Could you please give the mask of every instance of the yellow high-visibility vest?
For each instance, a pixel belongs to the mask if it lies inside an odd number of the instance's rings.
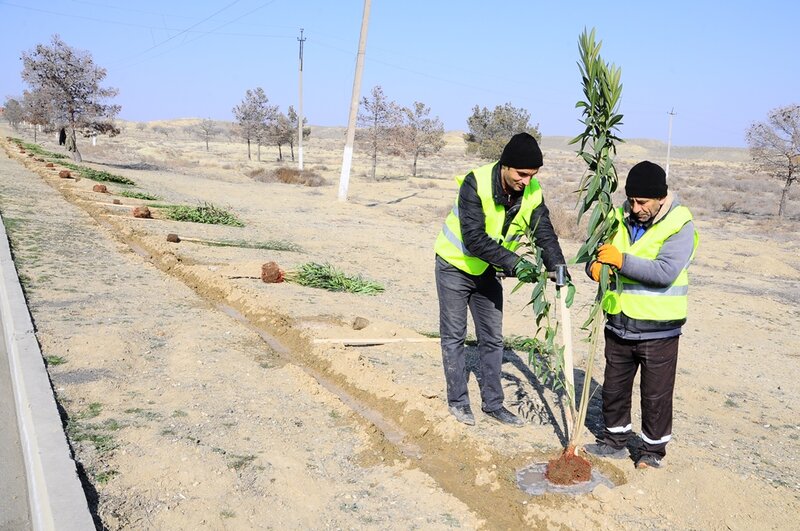
[[[492,171],[496,163],[491,163],[473,170],[477,185],[477,193],[481,201],[484,215],[486,233],[494,240],[510,251],[514,251],[519,247],[521,238],[526,232],[533,210],[542,203],[542,193],[538,181],[532,178],[529,184],[525,187],[520,208],[511,223],[504,238],[502,232],[506,211],[504,207],[494,202],[492,184]],[[464,245],[461,231],[458,207],[458,194],[457,194],[454,207],[448,215],[434,245],[435,253],[452,265],[471,275],[481,275],[490,265],[485,261],[472,255]],[[466,175],[455,177],[460,190]]]
[[[617,314],[621,312],[633,319],[657,321],[673,321],[686,319],[688,306],[688,267],[695,254],[699,241],[698,233],[695,229],[693,250],[688,262],[684,266],[675,281],[669,287],[656,287],[648,286],[626,277],[617,272],[616,277],[618,282],[622,282],[622,290],[619,295],[613,288],[605,293],[602,303],[604,311],[608,314]],[[616,214],[619,221],[618,230],[610,242],[623,253],[638,257],[652,260],[656,258],[664,242],[682,229],[684,225],[692,220],[692,215],[688,208],[681,206],[676,206],[663,219],[648,229],[635,243],[631,244],[629,235],[623,220],[623,208],[617,209]]]

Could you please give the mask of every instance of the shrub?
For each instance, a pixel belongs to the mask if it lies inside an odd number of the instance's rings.
[[[322,186],[326,184],[326,180],[315,172],[309,171],[302,171],[295,169],[282,167],[270,172],[262,168],[248,172],[248,176],[260,182],[281,182],[287,184],[298,184],[311,187]]]

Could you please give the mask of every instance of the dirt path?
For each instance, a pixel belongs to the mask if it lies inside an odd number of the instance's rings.
[[[313,342],[345,337],[416,338],[436,327],[429,242],[418,233],[435,236],[435,225],[423,205],[451,196],[451,191],[430,187],[399,203],[387,198],[410,196],[395,183],[355,194],[348,209],[330,200],[331,190],[315,193],[282,184],[263,185],[229,175],[222,179],[189,173],[127,171],[139,184],[170,201],[208,200],[233,206],[248,222],[244,230],[132,218],[126,209],[109,206],[110,197],[91,193],[91,181],[60,180],[42,165],[9,149],[12,160],[0,161],[0,204],[58,399],[69,419],[68,430],[103,526],[110,528],[462,528],[589,527],[605,529],[678,528],[790,528],[798,511],[798,399],[789,390],[798,377],[798,340],[787,329],[798,323],[797,301],[780,299],[776,285],[798,281],[797,241],[778,251],[768,242],[748,242],[751,255],[773,257],[768,276],[752,278],[729,243],[745,235],[701,224],[705,254],[694,265],[693,320],[682,343],[675,427],[666,471],[636,472],[629,463],[595,463],[620,485],[575,499],[552,495],[533,498],[516,489],[514,471],[557,452],[559,408],[552,393],[538,385],[521,354],[508,350],[504,371],[507,403],[531,421],[523,430],[494,425],[483,416],[473,429],[458,424],[446,414],[438,346],[431,342],[399,342],[365,347]],[[292,285],[266,285],[249,278],[269,258],[291,266],[324,256],[347,271],[365,272],[388,287],[386,293],[375,297],[330,293]],[[304,253],[217,248],[165,242],[168,231],[208,238],[269,239],[279,224],[282,238],[303,244]],[[530,334],[529,318],[521,311],[509,311],[506,334]],[[349,324],[356,315],[369,318],[369,327],[355,332]],[[581,278],[576,311],[591,293]],[[508,305],[524,308],[520,293]],[[596,404],[589,421],[599,423]],[[741,293],[742,279],[754,292]]]

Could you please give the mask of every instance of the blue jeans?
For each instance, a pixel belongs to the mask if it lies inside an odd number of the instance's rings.
[[[503,406],[504,395],[501,383],[501,369],[504,349],[502,331],[503,293],[501,283],[496,277],[494,268],[490,267],[482,275],[476,276],[463,272],[437,256],[435,274],[439,304],[441,347],[446,384],[448,405],[453,406],[470,405],[467,384],[468,378],[465,355],[465,344],[467,329],[467,308],[472,315],[477,335],[479,360],[478,367],[478,380],[482,401],[482,411],[495,411]]]

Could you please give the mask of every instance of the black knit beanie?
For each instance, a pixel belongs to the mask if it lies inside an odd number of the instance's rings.
[[[524,132],[516,134],[512,137],[505,147],[499,160],[501,165],[517,169],[531,169],[540,168],[543,164],[543,155],[535,138],[529,134]]]
[[[649,161],[642,161],[632,167],[628,174],[625,186],[625,192],[628,197],[649,198],[662,198],[666,196],[668,189],[666,181],[666,174],[663,168],[656,164]]]

